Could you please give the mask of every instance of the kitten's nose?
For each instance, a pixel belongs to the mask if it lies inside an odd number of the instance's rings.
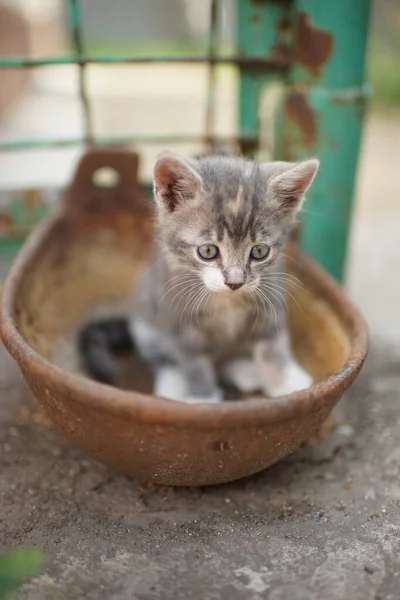
[[[243,283],[231,283],[225,282],[225,283],[230,289],[234,291],[242,287]]]

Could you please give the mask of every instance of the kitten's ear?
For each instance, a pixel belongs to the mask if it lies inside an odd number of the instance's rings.
[[[164,153],[158,158],[154,167],[153,174],[154,191],[157,202],[162,209],[170,213],[174,212],[177,207],[182,203],[194,199],[200,189],[202,184],[200,176],[194,171],[188,162],[178,156],[171,153]]]
[[[273,193],[279,202],[281,210],[285,213],[295,215],[300,209],[303,202],[305,192],[310,186],[318,170],[320,164],[318,159],[311,159],[297,163],[286,163],[286,168],[284,168],[284,163],[276,163],[284,170],[270,180],[268,190]]]

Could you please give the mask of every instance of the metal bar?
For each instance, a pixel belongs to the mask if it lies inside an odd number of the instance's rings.
[[[238,51],[243,58],[257,59],[261,61],[267,57],[273,61],[277,60],[281,68],[271,69],[269,65],[258,73],[253,73],[245,62],[241,63],[239,99],[239,125],[241,136],[257,137],[259,133],[259,115],[261,95],[267,83],[276,79],[276,75],[282,77],[284,71],[283,66],[290,66],[290,58],[289,49],[286,43],[286,35],[288,27],[288,17],[290,9],[290,0],[279,2],[272,0],[257,1],[253,0],[237,0],[237,39]],[[244,154],[254,155],[257,150],[257,143],[241,146]]]
[[[370,0],[337,0],[333,3],[314,0],[296,0],[295,28],[296,34],[293,56],[293,68],[290,75],[294,83],[284,100],[280,122],[281,132],[279,139],[279,158],[286,160],[297,160],[315,155],[321,159],[320,172],[307,197],[300,233],[300,241],[304,250],[318,261],[339,281],[343,280],[345,268],[346,252],[350,230],[354,189],[364,113],[369,91],[364,82],[364,64],[370,8]]]
[[[215,57],[218,46],[219,36],[218,37],[217,6],[217,0],[211,0],[210,11],[210,27],[208,49],[208,55],[210,59],[208,75],[206,109],[205,128],[205,134],[209,141],[210,151],[215,150],[215,142],[214,138],[215,132],[215,117],[216,87],[216,73],[215,62],[211,62],[211,60]]]
[[[192,143],[200,142],[206,144],[208,141],[208,137],[204,135],[190,135],[186,136],[178,135],[152,136],[148,135],[116,137],[94,137],[89,140],[85,137],[53,140],[22,140],[0,143],[0,152],[5,151],[21,151],[33,149],[64,148],[88,144],[90,140],[93,145],[107,145],[105,146],[132,144],[159,144]],[[257,140],[257,136],[218,136],[217,141],[221,143],[232,144],[255,144]]]
[[[86,71],[86,67],[87,63],[79,63],[79,93],[81,102],[85,136],[90,145],[93,137],[93,128],[90,104],[87,90]],[[80,59],[84,54],[84,47],[80,24],[80,11],[79,0],[69,0],[69,24],[74,50]]]
[[[69,56],[38,58],[10,57],[4,57],[0,58],[0,68],[16,68],[23,67],[27,68],[40,67],[63,65],[84,65],[88,64],[99,65],[128,64],[147,64],[151,63],[162,64],[200,64],[204,63],[213,64],[231,64],[243,67],[258,69],[269,69],[273,71],[280,71],[289,67],[291,62],[289,57],[276,53],[272,57],[264,56],[219,56],[158,56],[158,55],[142,57],[126,56],[77,56],[73,55]]]

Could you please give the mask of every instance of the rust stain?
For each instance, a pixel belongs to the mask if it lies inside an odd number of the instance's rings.
[[[333,49],[333,39],[332,35],[322,30],[316,28],[312,26],[306,13],[299,11],[295,29],[295,61],[311,72],[315,76],[320,75],[321,69],[327,62],[331,56]]]
[[[28,219],[32,217],[35,213],[37,209],[43,205],[40,195],[40,190],[32,188],[27,190],[24,196],[24,208]]]
[[[13,224],[13,222],[11,216],[7,213],[2,212],[1,214],[0,212],[0,229],[6,229],[12,226]]]
[[[316,143],[317,137],[317,125],[315,116],[313,111],[309,105],[303,93],[293,90],[290,93],[285,102],[285,113],[287,118],[294,123],[299,131],[302,138],[301,142],[305,147],[310,148]]]
[[[271,60],[282,65],[282,68],[289,66],[291,59],[291,23],[288,18],[284,17],[277,22],[276,29],[276,42],[269,55]]]
[[[282,17],[284,18],[280,19],[277,25],[277,30],[280,35],[284,35],[285,36],[291,33],[291,22],[289,18],[287,17]]]

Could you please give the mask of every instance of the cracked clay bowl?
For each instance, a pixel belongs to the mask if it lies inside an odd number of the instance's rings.
[[[72,360],[74,331],[99,305],[111,305],[127,298],[131,287],[147,255],[152,233],[151,217],[136,179],[138,156],[125,152],[97,150],[88,154],[82,159],[73,182],[67,191],[62,208],[34,231],[17,258],[3,286],[1,313],[1,338],[20,367],[29,386],[48,415],[70,440],[94,458],[110,467],[140,480],[179,486],[209,485],[235,480],[255,473],[279,461],[316,433],[346,389],[353,383],[363,363],[367,349],[367,332],[362,319],[333,280],[290,245],[287,269],[302,281],[304,289],[292,288],[298,304],[289,302],[289,317],[293,347],[297,357],[317,382],[309,389],[273,400],[261,397],[212,405],[189,405],[160,398],[144,392],[152,387],[141,366],[132,366],[134,391],[118,389],[92,381],[77,372]],[[97,187],[92,181],[93,172],[102,167],[112,167],[119,175],[119,181],[114,188]],[[63,360],[55,355],[62,339],[66,349]]]

